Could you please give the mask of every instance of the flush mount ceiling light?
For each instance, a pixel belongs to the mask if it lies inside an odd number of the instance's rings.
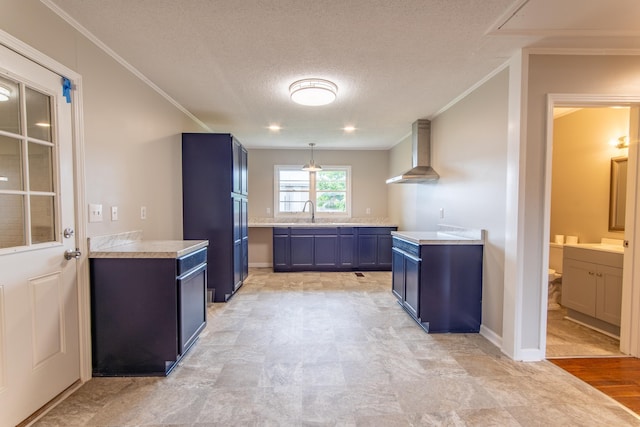
[[[321,165],[316,165],[313,156],[313,147],[317,144],[313,143],[309,143],[309,145],[311,149],[311,159],[309,163],[305,164],[302,168],[302,170],[307,171],[321,171],[322,169]]]
[[[299,80],[291,84],[289,88],[290,96],[293,101],[299,104],[309,106],[317,106],[326,105],[335,101],[338,89],[336,84],[327,80],[313,78],[315,79],[307,79]]]

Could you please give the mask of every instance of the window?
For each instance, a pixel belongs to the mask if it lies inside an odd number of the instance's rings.
[[[0,104],[0,249],[28,246],[57,241],[56,227],[57,197],[54,164],[56,157],[56,147],[52,126],[52,97],[35,90],[19,82],[0,77],[0,86],[13,95],[6,101]]]
[[[276,216],[301,216],[304,205],[309,199],[315,204],[316,216],[321,217],[342,216],[340,217],[350,216],[350,201],[351,197],[350,190],[350,166],[323,166],[322,171],[310,172],[301,170],[299,166],[288,166],[276,165],[275,170],[275,206],[274,211]],[[310,212],[308,207],[305,212]]]

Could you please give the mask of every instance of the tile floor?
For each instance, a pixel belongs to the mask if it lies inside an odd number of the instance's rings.
[[[94,378],[37,422],[37,426],[439,426],[602,426],[640,425],[640,420],[617,403],[549,362],[521,363],[511,361],[479,334],[425,334],[398,305],[390,291],[390,272],[367,273],[360,279],[352,273],[308,273],[274,274],[268,269],[254,269],[240,292],[228,304],[212,304],[209,309],[208,325],[200,339],[168,378]]]
[[[588,357],[600,356],[604,357],[621,356],[625,355],[619,351],[620,344],[619,340],[593,330],[564,318],[567,310],[562,308],[558,310],[549,310],[547,319],[547,337],[546,354],[547,358],[579,357],[590,356]]]

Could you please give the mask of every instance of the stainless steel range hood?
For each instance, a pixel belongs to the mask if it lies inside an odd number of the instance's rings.
[[[430,166],[431,146],[431,141],[430,120],[424,119],[419,119],[412,124],[412,162],[413,168],[399,175],[386,180],[386,184],[397,183],[413,183],[434,181],[440,178],[437,172]]]

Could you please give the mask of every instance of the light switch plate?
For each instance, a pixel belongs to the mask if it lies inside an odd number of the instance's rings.
[[[100,204],[89,204],[89,222],[103,222],[102,205]]]
[[[112,206],[111,209],[111,220],[113,221],[117,221],[118,219],[118,207],[116,206]]]

